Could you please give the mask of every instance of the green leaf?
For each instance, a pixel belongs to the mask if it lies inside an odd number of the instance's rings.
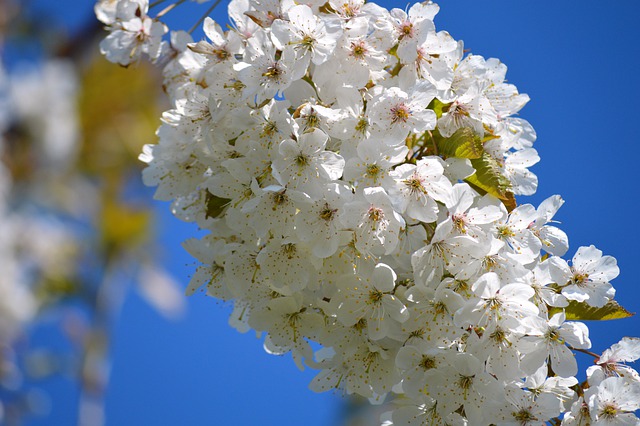
[[[223,213],[225,208],[231,200],[223,198],[218,197],[212,194],[207,190],[206,195],[206,218],[215,218],[219,216]]]
[[[443,115],[444,109],[448,109],[451,104],[445,104],[436,98],[434,98],[430,103],[427,108],[433,110],[438,118],[439,118]]]
[[[484,150],[481,138],[470,128],[466,127],[457,130],[453,135],[448,138],[438,138],[437,141],[439,153],[447,157],[451,157],[473,159],[478,159],[482,157]]]
[[[632,316],[635,314],[628,311],[620,305],[615,300],[611,300],[606,304],[599,308],[590,306],[584,302],[570,301],[568,306],[564,308],[565,313],[567,320],[576,320],[580,321],[595,320],[600,321],[627,318]],[[551,316],[563,310],[563,308],[550,307],[549,314]]]
[[[470,160],[477,173],[465,179],[465,181],[482,194],[488,193],[493,195],[500,199],[509,211],[513,210],[516,206],[515,196],[511,190],[511,183],[507,177],[502,174],[501,167],[495,159],[485,152],[480,158]]]
[[[333,14],[338,13],[332,7],[328,1],[326,3],[321,6],[320,5],[319,12],[329,14]]]
[[[390,48],[388,52],[389,54],[389,55],[397,57],[397,50],[399,45],[397,42],[395,45]]]

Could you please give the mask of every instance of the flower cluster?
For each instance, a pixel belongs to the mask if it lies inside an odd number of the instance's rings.
[[[239,330],[265,332],[264,349],[273,354],[291,353],[296,363],[321,370],[309,386],[316,391],[339,389],[381,402],[388,393],[396,394],[396,407],[385,419],[386,424],[505,424],[534,425],[564,416],[562,424],[640,424],[633,413],[640,405],[640,377],[623,363],[640,357],[640,341],[627,338],[604,353],[589,371],[589,384],[578,385],[575,351],[587,351],[592,346],[584,323],[566,320],[582,310],[614,309],[612,280],[619,274],[615,259],[592,246],[578,248],[570,262],[561,258],[568,250],[567,234],[550,224],[564,200],[554,195],[538,206],[516,204],[515,195],[534,194],[538,178],[527,169],[538,161],[534,130],[525,120],[513,117],[530,99],[505,81],[506,66],[495,59],[463,54],[463,45],[432,23],[439,6],[427,1],[405,11],[356,0],[311,2],[234,0],[228,5],[232,28],[226,31],[209,17],[203,23],[207,39],[194,43],[185,32],[173,32],[164,70],[165,87],[174,108],[164,113],[157,146],[147,146],[140,158],[148,164],[143,176],[146,184],[157,187],[155,198],[171,201],[174,214],[209,231],[205,238],[186,241],[185,248],[201,262],[187,289],[188,295],[203,287],[209,295],[234,304],[230,323]],[[140,34],[105,19],[104,1],[96,9],[113,30],[101,46],[109,60],[126,64],[139,50],[126,40],[134,39],[151,58],[157,58],[161,23],[152,20]],[[122,0],[116,5],[129,11],[124,19],[148,20],[146,0]]]
[[[162,10],[154,19],[148,15],[149,7],[148,0],[99,0],[95,7],[96,17],[107,26],[110,33],[101,43],[100,49],[109,61],[125,66],[140,59],[144,55],[154,61],[168,53],[168,44],[161,39],[168,31],[168,27],[157,19],[174,8],[174,4]],[[200,3],[207,2],[211,0],[190,0]],[[161,4],[162,0],[156,3]]]

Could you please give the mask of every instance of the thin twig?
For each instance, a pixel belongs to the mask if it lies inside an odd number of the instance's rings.
[[[222,0],[216,0],[214,3],[205,13],[194,25],[188,32],[190,34],[197,28],[200,26],[200,25],[204,20],[217,6],[221,1]]]
[[[575,351],[587,354],[592,356],[597,359],[601,358],[599,357],[601,356],[595,353],[584,349],[580,349],[572,347],[571,345],[567,344],[566,346],[570,349]]]
[[[150,9],[165,2],[167,0],[158,0],[154,2],[149,5],[149,9]]]
[[[429,137],[432,143],[434,151],[434,155],[439,155],[438,150],[437,144],[433,135],[430,130],[425,133],[428,134]]]
[[[167,6],[166,8],[161,11],[156,15],[155,19],[157,19],[163,16],[167,13],[173,9],[186,1],[187,0],[178,0],[177,2]]]

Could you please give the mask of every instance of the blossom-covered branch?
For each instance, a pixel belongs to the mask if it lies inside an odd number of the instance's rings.
[[[200,289],[235,306],[229,323],[242,332],[252,329],[265,333],[264,348],[274,354],[291,353],[297,364],[321,370],[309,387],[318,392],[337,389],[381,402],[390,393],[396,394],[395,409],[383,418],[384,424],[520,424],[611,422],[636,423],[640,383],[634,370],[613,361],[589,372],[588,383],[578,386],[575,352],[591,348],[588,329],[581,320],[629,316],[615,301],[611,281],[620,273],[615,260],[591,245],[578,248],[570,262],[561,258],[569,251],[567,234],[551,224],[564,200],[552,195],[538,206],[517,203],[515,196],[535,193],[538,178],[528,169],[540,160],[533,144],[537,137],[529,122],[515,116],[530,99],[505,80],[507,67],[498,60],[465,54],[462,42],[435,28],[436,3],[418,3],[405,12],[355,0],[344,2],[310,2],[234,0],[228,5],[232,28],[226,31],[209,17],[203,22],[207,40],[194,42],[186,32],[171,32],[169,44],[161,38],[168,28],[148,16],[147,1],[121,0],[112,14],[113,2],[98,2],[97,15],[112,31],[101,47],[108,59],[126,66],[144,53],[164,65],[165,89],[173,103],[158,131],[159,144],[146,146],[140,159],[149,164],[142,175],[159,200],[171,200],[174,214],[209,231],[205,238],[185,241],[185,248],[201,262],[186,291],[190,294]],[[636,360],[637,339],[626,339],[620,357],[605,353],[600,359]],[[311,342],[323,347],[314,352]]]

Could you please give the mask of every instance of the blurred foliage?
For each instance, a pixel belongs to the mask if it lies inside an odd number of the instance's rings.
[[[158,92],[160,84],[157,70],[145,62],[129,69],[115,67],[100,55],[96,55],[83,72],[81,78],[81,88],[78,101],[82,139],[77,166],[79,171],[98,179],[102,187],[99,230],[103,247],[108,255],[136,248],[148,240],[151,215],[147,206],[133,205],[121,196],[133,168],[138,176],[143,164],[137,158],[144,144],[156,143],[155,130],[159,126],[158,118],[160,114],[159,96],[150,95]]]
[[[158,118],[160,114],[158,89],[160,85],[158,73],[149,63],[143,62],[134,67],[127,69],[114,66],[100,55],[95,55],[81,74],[81,89],[78,101],[81,131],[83,136],[77,170],[93,175],[99,176],[108,180],[121,180],[122,172],[133,167],[142,169],[142,165],[137,158],[144,144],[156,143],[155,131],[159,124]]]

